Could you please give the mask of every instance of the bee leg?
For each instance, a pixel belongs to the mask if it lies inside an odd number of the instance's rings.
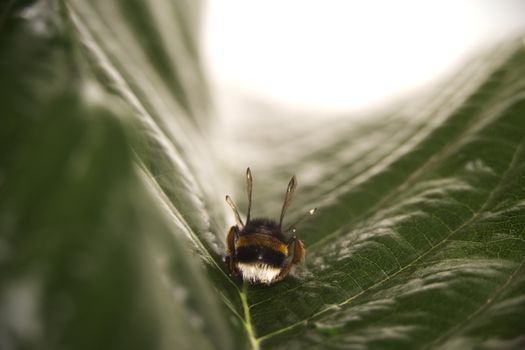
[[[227,244],[228,254],[225,259],[231,273],[235,275],[239,275],[240,273],[237,268],[236,265],[235,243],[238,237],[239,231],[238,226],[232,226],[229,230],[227,236]]]
[[[277,280],[280,280],[287,276],[291,270],[294,264],[300,263],[304,261],[305,253],[304,246],[301,240],[296,238],[298,237],[294,236],[288,241],[287,246],[289,249],[292,244],[294,245],[293,254],[292,260],[287,264],[284,267],[278,275]]]

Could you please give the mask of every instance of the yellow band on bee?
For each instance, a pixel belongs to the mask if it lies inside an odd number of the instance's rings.
[[[288,256],[288,250],[287,245],[276,238],[265,234],[252,233],[252,234],[240,236],[235,243],[236,247],[251,246],[263,246],[274,250],[280,252],[286,256]]]

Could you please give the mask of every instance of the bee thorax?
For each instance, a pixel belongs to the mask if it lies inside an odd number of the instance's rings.
[[[261,263],[238,263],[237,266],[244,280],[251,283],[257,283],[270,284],[275,281],[281,271],[281,268]]]

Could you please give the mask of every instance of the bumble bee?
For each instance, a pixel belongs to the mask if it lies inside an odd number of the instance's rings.
[[[305,253],[303,242],[293,235],[290,239],[284,234],[291,231],[295,234],[297,224],[315,213],[315,208],[309,210],[307,214],[295,223],[283,231],[282,226],[283,219],[290,202],[297,183],[295,176],[292,177],[288,185],[285,198],[281,212],[279,223],[265,218],[257,218],[251,219],[252,189],[252,175],[249,167],[246,172],[246,186],[248,198],[248,207],[245,225],[242,221],[236,206],[230,196],[226,195],[226,200],[234,213],[237,224],[229,229],[227,236],[227,244],[228,254],[225,259],[232,274],[241,276],[244,281],[255,284],[264,284],[269,285],[281,280],[288,275],[294,265],[304,261]],[[293,251],[292,259],[287,259],[291,251]]]

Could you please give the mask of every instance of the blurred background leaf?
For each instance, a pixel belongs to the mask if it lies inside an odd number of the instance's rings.
[[[65,1],[11,1],[0,7],[0,101],[2,108],[0,140],[0,349],[109,348],[113,349],[266,348],[519,348],[525,346],[523,316],[525,312],[525,145],[525,54],[522,41],[512,41],[476,58],[428,97],[358,123],[349,123],[344,117],[323,122],[285,123],[275,110],[263,119],[242,122],[234,139],[221,140],[217,132],[210,92],[200,64],[198,41],[200,1]],[[307,248],[307,262],[285,280],[271,287],[245,286],[230,276],[222,261],[225,230],[233,221],[222,200],[227,191],[243,204],[243,170],[249,164],[255,172],[255,215],[277,216],[287,180],[295,171],[301,184],[287,220],[291,222],[312,206],[319,207],[318,215],[298,231]],[[232,170],[219,142],[231,142],[237,150],[237,165]]]
[[[191,253],[191,248],[210,259],[210,254],[200,245],[190,246],[185,238],[194,234],[182,215],[195,216],[190,222],[197,227],[206,227],[207,215],[185,209],[202,200],[181,175],[171,185],[177,193],[185,193],[176,215],[169,209],[174,207],[167,197],[171,192],[159,189],[162,177],[171,177],[176,167],[175,154],[156,124],[140,115],[134,105],[122,101],[122,95],[108,95],[114,81],[106,80],[89,70],[95,63],[76,36],[68,7],[52,1],[37,1],[27,6],[12,7],[13,11],[3,24],[1,42],[2,78],[0,87],[2,107],[0,194],[0,349],[32,348],[51,349],[63,348],[160,349],[221,348],[242,347],[245,337],[218,299],[203,265]]]

